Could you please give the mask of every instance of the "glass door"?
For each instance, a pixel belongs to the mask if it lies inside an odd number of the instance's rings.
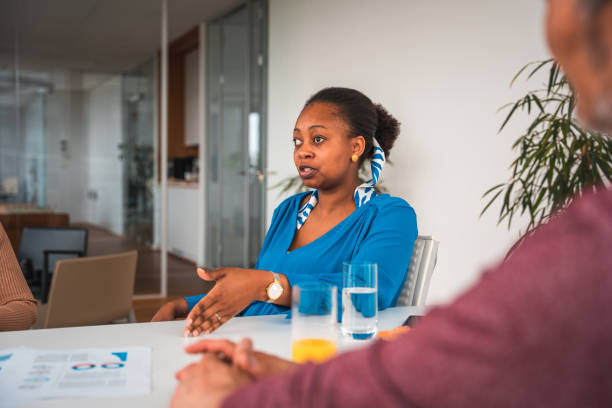
[[[47,205],[46,194],[46,168],[45,143],[46,133],[45,124],[46,96],[52,88],[52,84],[44,77],[35,73],[17,69],[13,72],[1,66],[0,71],[0,203],[10,203],[31,208],[42,208]]]
[[[263,239],[265,199],[264,156],[264,141],[265,69],[264,38],[262,34],[266,31],[266,3],[260,0],[250,2],[226,16],[209,24],[207,32],[207,87],[208,91],[207,106],[208,171],[207,206],[208,210],[207,235],[207,262],[209,266],[233,266],[254,267]]]
[[[123,140],[120,146],[120,156],[123,162],[123,210],[124,236],[128,239],[151,247],[155,244],[154,235],[155,171],[155,139],[154,135],[155,117],[154,111],[155,59],[153,58],[148,61],[130,70],[122,75]]]

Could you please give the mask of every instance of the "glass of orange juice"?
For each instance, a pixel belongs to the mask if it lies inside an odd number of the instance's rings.
[[[336,286],[320,283],[295,284],[292,289],[292,360],[297,363],[310,362],[320,363],[336,355],[337,350],[337,290]]]

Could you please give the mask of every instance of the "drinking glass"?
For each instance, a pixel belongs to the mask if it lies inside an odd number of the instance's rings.
[[[337,290],[336,286],[320,283],[307,283],[294,285],[292,291],[292,361],[300,363],[308,361],[317,362],[323,362],[336,354],[337,350]]]
[[[359,263],[343,262],[343,271],[342,308],[342,322],[341,329],[343,334],[357,340],[368,339],[374,336],[377,331],[377,263]]]

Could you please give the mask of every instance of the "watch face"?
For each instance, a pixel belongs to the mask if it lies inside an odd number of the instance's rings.
[[[281,284],[275,282],[270,285],[267,290],[268,296],[271,300],[275,300],[279,298],[282,295],[283,289]]]

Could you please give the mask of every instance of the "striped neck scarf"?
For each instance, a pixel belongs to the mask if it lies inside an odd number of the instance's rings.
[[[354,198],[356,208],[358,208],[366,203],[376,195],[374,187],[379,179],[385,162],[385,155],[382,149],[376,139],[373,140],[374,153],[371,160],[371,169],[372,179],[360,185],[355,189]],[[308,201],[298,210],[297,219],[297,231],[301,228],[310,214],[312,210],[318,203],[318,190],[313,190]]]

